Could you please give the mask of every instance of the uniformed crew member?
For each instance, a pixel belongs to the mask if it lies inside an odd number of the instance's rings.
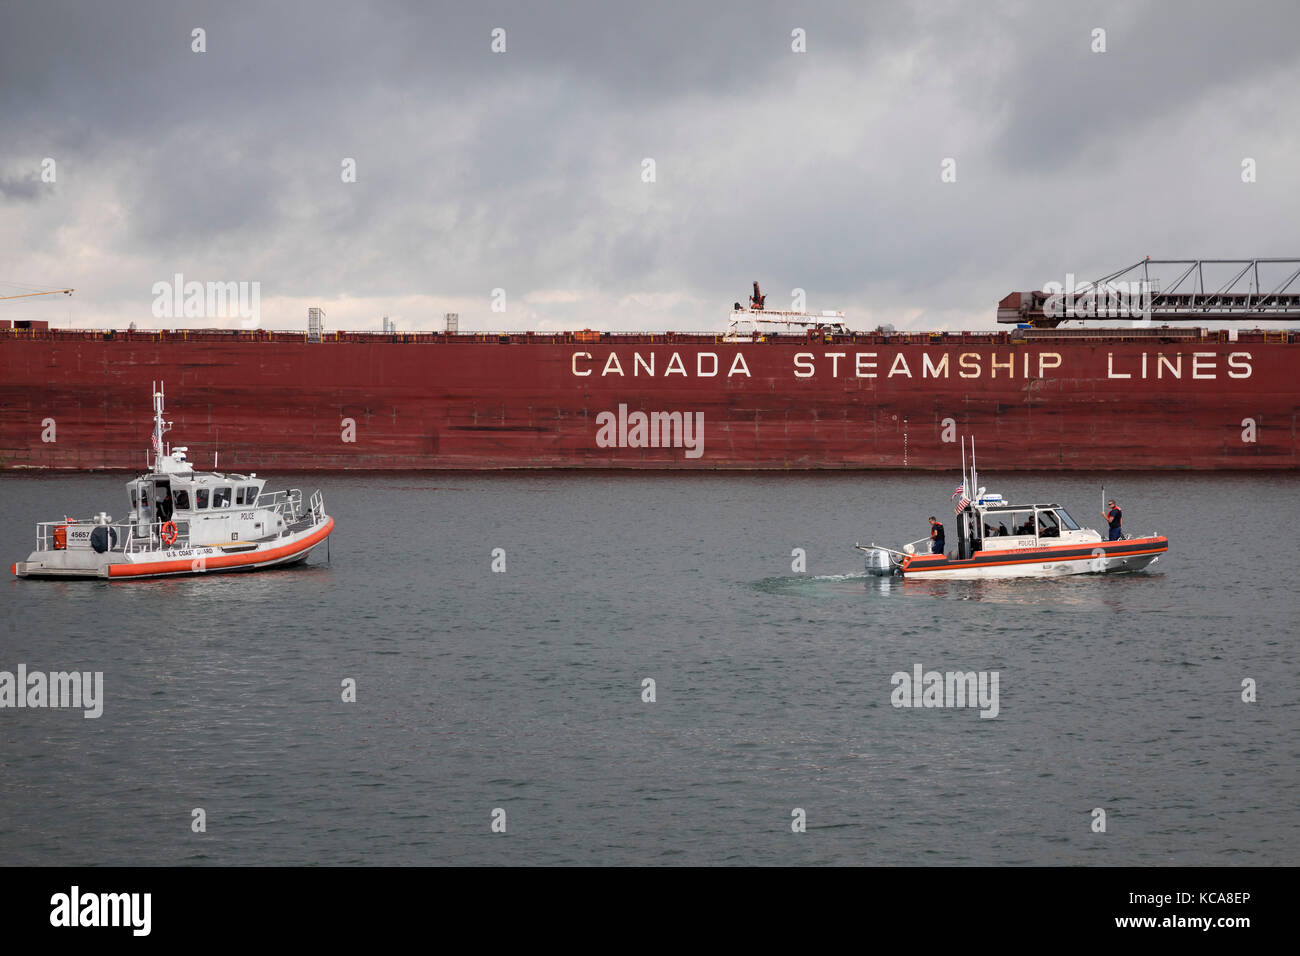
[[[931,553],[936,554],[945,554],[945,534],[943,525],[934,516],[930,516],[929,521],[931,526],[930,530],[931,546]]]
[[[1112,499],[1107,502],[1107,510],[1103,514],[1107,521],[1109,526],[1109,540],[1113,541],[1121,539],[1123,535],[1121,523],[1122,521],[1122,511],[1116,504],[1115,500]]]

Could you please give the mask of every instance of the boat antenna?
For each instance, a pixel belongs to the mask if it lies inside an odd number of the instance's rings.
[[[963,435],[961,442],[962,463],[963,491],[967,490],[965,487],[967,479],[967,474],[965,453],[966,447],[966,440]]]
[[[153,386],[154,428],[151,440],[155,463],[163,454],[162,436],[170,427],[170,423],[165,422],[163,418],[165,399],[165,383],[154,381]]]

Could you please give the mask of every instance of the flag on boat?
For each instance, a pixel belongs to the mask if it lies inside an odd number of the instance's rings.
[[[153,449],[156,457],[161,457],[162,454],[161,443],[158,433],[154,431],[151,437]]]
[[[955,508],[955,514],[959,515],[971,504],[971,499],[965,494],[963,489],[960,499]]]
[[[964,483],[956,487],[952,495],[952,500],[956,500],[960,497],[964,496],[965,488]]]

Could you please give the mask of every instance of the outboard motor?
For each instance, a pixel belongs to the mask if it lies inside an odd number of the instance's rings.
[[[892,576],[894,570],[890,555],[887,551],[877,548],[865,549],[866,570],[868,574],[875,576]]]

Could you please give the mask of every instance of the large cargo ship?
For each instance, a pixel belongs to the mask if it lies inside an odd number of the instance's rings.
[[[1300,332],[1271,330],[1231,332],[1184,326],[1117,329],[1042,327],[1040,293],[1014,293],[1002,301],[999,316],[1017,327],[984,333],[851,332],[840,322],[808,316],[795,332],[788,314],[737,308],[736,316],[758,319],[747,333],[617,333],[590,331],[509,334],[220,331],[73,331],[38,328],[0,329],[0,469],[137,469],[143,465],[137,406],[159,380],[186,399],[172,410],[195,464],[241,470],[605,468],[613,469],[952,469],[959,435],[976,435],[982,458],[1004,469],[1295,469],[1299,464]]]

